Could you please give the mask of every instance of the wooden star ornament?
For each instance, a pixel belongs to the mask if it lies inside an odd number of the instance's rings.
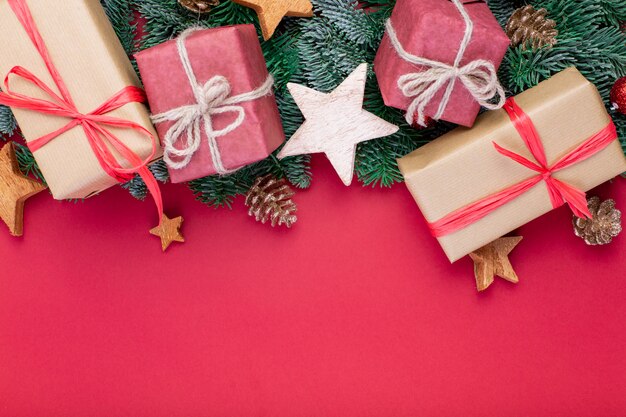
[[[313,16],[313,7],[310,0],[232,0],[236,3],[251,8],[257,12],[264,39],[267,40],[272,37],[281,20],[286,16],[295,17],[309,17]]]
[[[353,178],[355,158],[357,145],[362,142],[390,135],[398,131],[398,127],[362,109],[368,64],[362,64],[331,93],[325,94],[301,85],[290,83],[288,87],[295,101],[306,119],[304,123],[289,140],[279,154],[279,158],[304,154],[317,153],[325,153],[328,158],[345,185],[350,185]]]
[[[509,253],[519,244],[523,237],[502,237],[470,254],[471,259],[474,261],[474,269],[478,291],[482,291],[489,287],[494,281],[496,275],[512,283],[518,283],[519,279],[512,266],[508,258]]]
[[[182,225],[183,219],[182,217],[178,217],[171,219],[164,214],[160,224],[156,227],[149,231],[151,234],[157,236],[161,239],[162,249],[164,253],[173,242],[177,242],[184,243],[184,238],[180,230]]]
[[[0,150],[0,216],[9,229],[10,234],[14,236],[23,236],[23,214],[25,201],[32,196],[48,188],[41,183],[22,174],[19,167],[13,143],[9,143]]]

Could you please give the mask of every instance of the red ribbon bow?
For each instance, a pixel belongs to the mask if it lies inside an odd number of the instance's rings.
[[[433,236],[439,237],[451,234],[468,226],[483,218],[492,212],[523,194],[541,182],[546,184],[553,208],[558,208],[566,202],[577,217],[591,217],[587,204],[586,195],[583,191],[569,184],[554,178],[553,174],[590,157],[604,149],[617,138],[616,128],[612,121],[603,129],[585,141],[580,145],[551,165],[548,164],[542,141],[531,119],[517,104],[513,98],[509,98],[504,107],[513,124],[536,161],[536,163],[518,154],[503,148],[494,142],[494,146],[499,153],[538,173],[537,175],[455,211],[430,225]]]
[[[69,118],[70,122],[56,131],[27,143],[30,150],[34,152],[64,133],[80,125],[100,165],[108,175],[120,182],[124,182],[133,178],[135,174],[139,174],[146,184],[153,197],[159,213],[159,221],[161,221],[163,213],[162,197],[157,182],[147,166],[155,157],[157,150],[157,143],[154,135],[142,126],[131,121],[105,115],[133,102],[142,103],[147,100],[144,91],[138,87],[128,86],[119,92],[94,111],[84,114],[78,110],[62,78],[54,65],[44,41],[36,25],[25,0],[7,0],[10,6],[42,58],[60,94],[56,93],[40,79],[23,67],[14,67],[7,75],[4,81],[4,92],[0,94],[0,103],[7,106],[31,110],[48,115]],[[118,138],[103,126],[135,130],[148,138],[152,145],[152,151],[144,161]],[[11,74],[19,77],[42,90],[51,100],[40,99],[13,92],[8,84]],[[110,150],[109,146],[116,150],[127,162],[131,164],[130,168],[124,168]]]

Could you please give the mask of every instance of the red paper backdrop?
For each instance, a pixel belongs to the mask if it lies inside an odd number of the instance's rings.
[[[24,239],[9,238],[3,225],[0,235],[0,416],[176,417],[407,416],[557,416],[624,417],[626,406],[626,233],[606,248],[590,248],[572,234],[570,213],[563,207],[520,229],[525,239],[510,257],[522,280],[517,286],[499,279],[486,293],[476,293],[469,259],[450,265],[427,229],[404,185],[387,190],[344,187],[323,157],[315,157],[313,188],[297,195],[301,218],[292,230],[275,230],[249,219],[239,199],[233,211],[209,209],[196,202],[184,186],[164,186],[167,213],[184,215],[186,242],[161,255],[158,239],[146,234],[156,219],[152,202],[139,203],[118,187],[84,203],[55,202],[44,192],[28,203]],[[623,179],[618,179],[598,192],[626,208]]]

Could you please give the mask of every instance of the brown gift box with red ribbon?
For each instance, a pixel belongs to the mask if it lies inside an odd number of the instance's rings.
[[[37,1],[28,0],[27,4],[49,51],[51,59],[65,83],[80,113],[88,113],[96,109],[127,86],[141,86],[138,78],[99,1],[90,0]],[[77,126],[52,140],[33,154],[53,194],[56,199],[83,198],[108,188],[118,182],[106,173],[88,142],[81,126]],[[0,62],[0,77],[4,79],[14,66],[22,66],[32,73],[58,94],[55,84],[43,61],[7,1],[0,1],[0,48],[2,55]],[[67,125],[70,119],[48,115],[34,111],[12,108],[27,142],[49,134]],[[142,160],[149,157],[152,151],[152,144],[149,138],[135,130],[103,126],[120,140]],[[135,122],[157,137],[144,104],[130,103],[105,115]],[[42,90],[16,76],[10,76],[10,86],[12,91],[34,98],[51,100]],[[128,167],[121,156],[109,146],[110,151],[123,166]],[[161,151],[157,142],[157,156]]]
[[[530,166],[539,164],[505,109],[487,112],[479,116],[472,129],[458,128],[408,155],[398,161],[407,185],[451,263],[460,258],[554,209],[556,204],[551,199],[548,182],[556,184],[553,188],[556,194],[564,190],[566,203],[575,198],[567,190],[587,191],[626,171],[626,160],[603,102],[596,88],[574,68],[569,68],[513,98],[519,113],[529,118],[545,151],[547,167],[555,167],[551,173],[541,169],[535,171],[498,151],[494,145],[525,158]],[[461,212],[471,218],[466,209],[471,206],[475,214],[478,210],[477,204],[484,203],[492,196],[514,189],[521,184],[530,185],[509,201],[460,225],[445,220],[453,219],[462,223],[464,219],[453,216]],[[573,154],[595,137],[604,137],[604,145],[594,150],[591,155],[563,168],[559,162]]]

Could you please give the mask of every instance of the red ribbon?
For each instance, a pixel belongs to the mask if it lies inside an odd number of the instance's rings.
[[[160,223],[163,215],[163,206],[161,193],[157,182],[147,166],[155,157],[157,150],[156,138],[144,127],[131,121],[107,116],[107,114],[130,103],[143,103],[147,100],[144,91],[138,87],[128,86],[116,94],[97,109],[87,114],[82,114],[77,108],[60,74],[54,65],[44,41],[36,25],[25,0],[7,0],[10,6],[42,58],[60,94],[56,93],[41,80],[25,68],[16,66],[8,73],[4,81],[4,92],[0,94],[0,103],[7,106],[31,110],[44,114],[72,119],[69,123],[56,131],[27,143],[30,150],[35,152],[62,134],[80,125],[100,165],[108,175],[120,182],[125,182],[133,178],[135,174],[139,174],[146,184],[153,197],[158,210]],[[103,126],[135,130],[148,138],[152,145],[152,151],[144,161],[119,139]],[[13,92],[8,84],[11,74],[19,77],[37,87],[50,97],[51,101],[31,97]],[[131,164],[130,168],[124,168],[112,153],[109,146],[116,150],[125,160]]]
[[[528,168],[539,174],[457,210],[429,225],[433,236],[440,237],[456,232],[483,218],[500,207],[522,195],[541,182],[546,184],[553,208],[558,208],[566,202],[576,216],[592,218],[588,208],[585,193],[577,188],[553,177],[554,173],[587,159],[601,151],[617,139],[616,127],[612,121],[602,130],[589,138],[580,145],[550,166],[547,161],[542,141],[531,119],[517,104],[513,98],[509,98],[504,107],[514,126],[536,161],[536,163],[518,154],[503,148],[494,142],[494,146],[499,153]]]

